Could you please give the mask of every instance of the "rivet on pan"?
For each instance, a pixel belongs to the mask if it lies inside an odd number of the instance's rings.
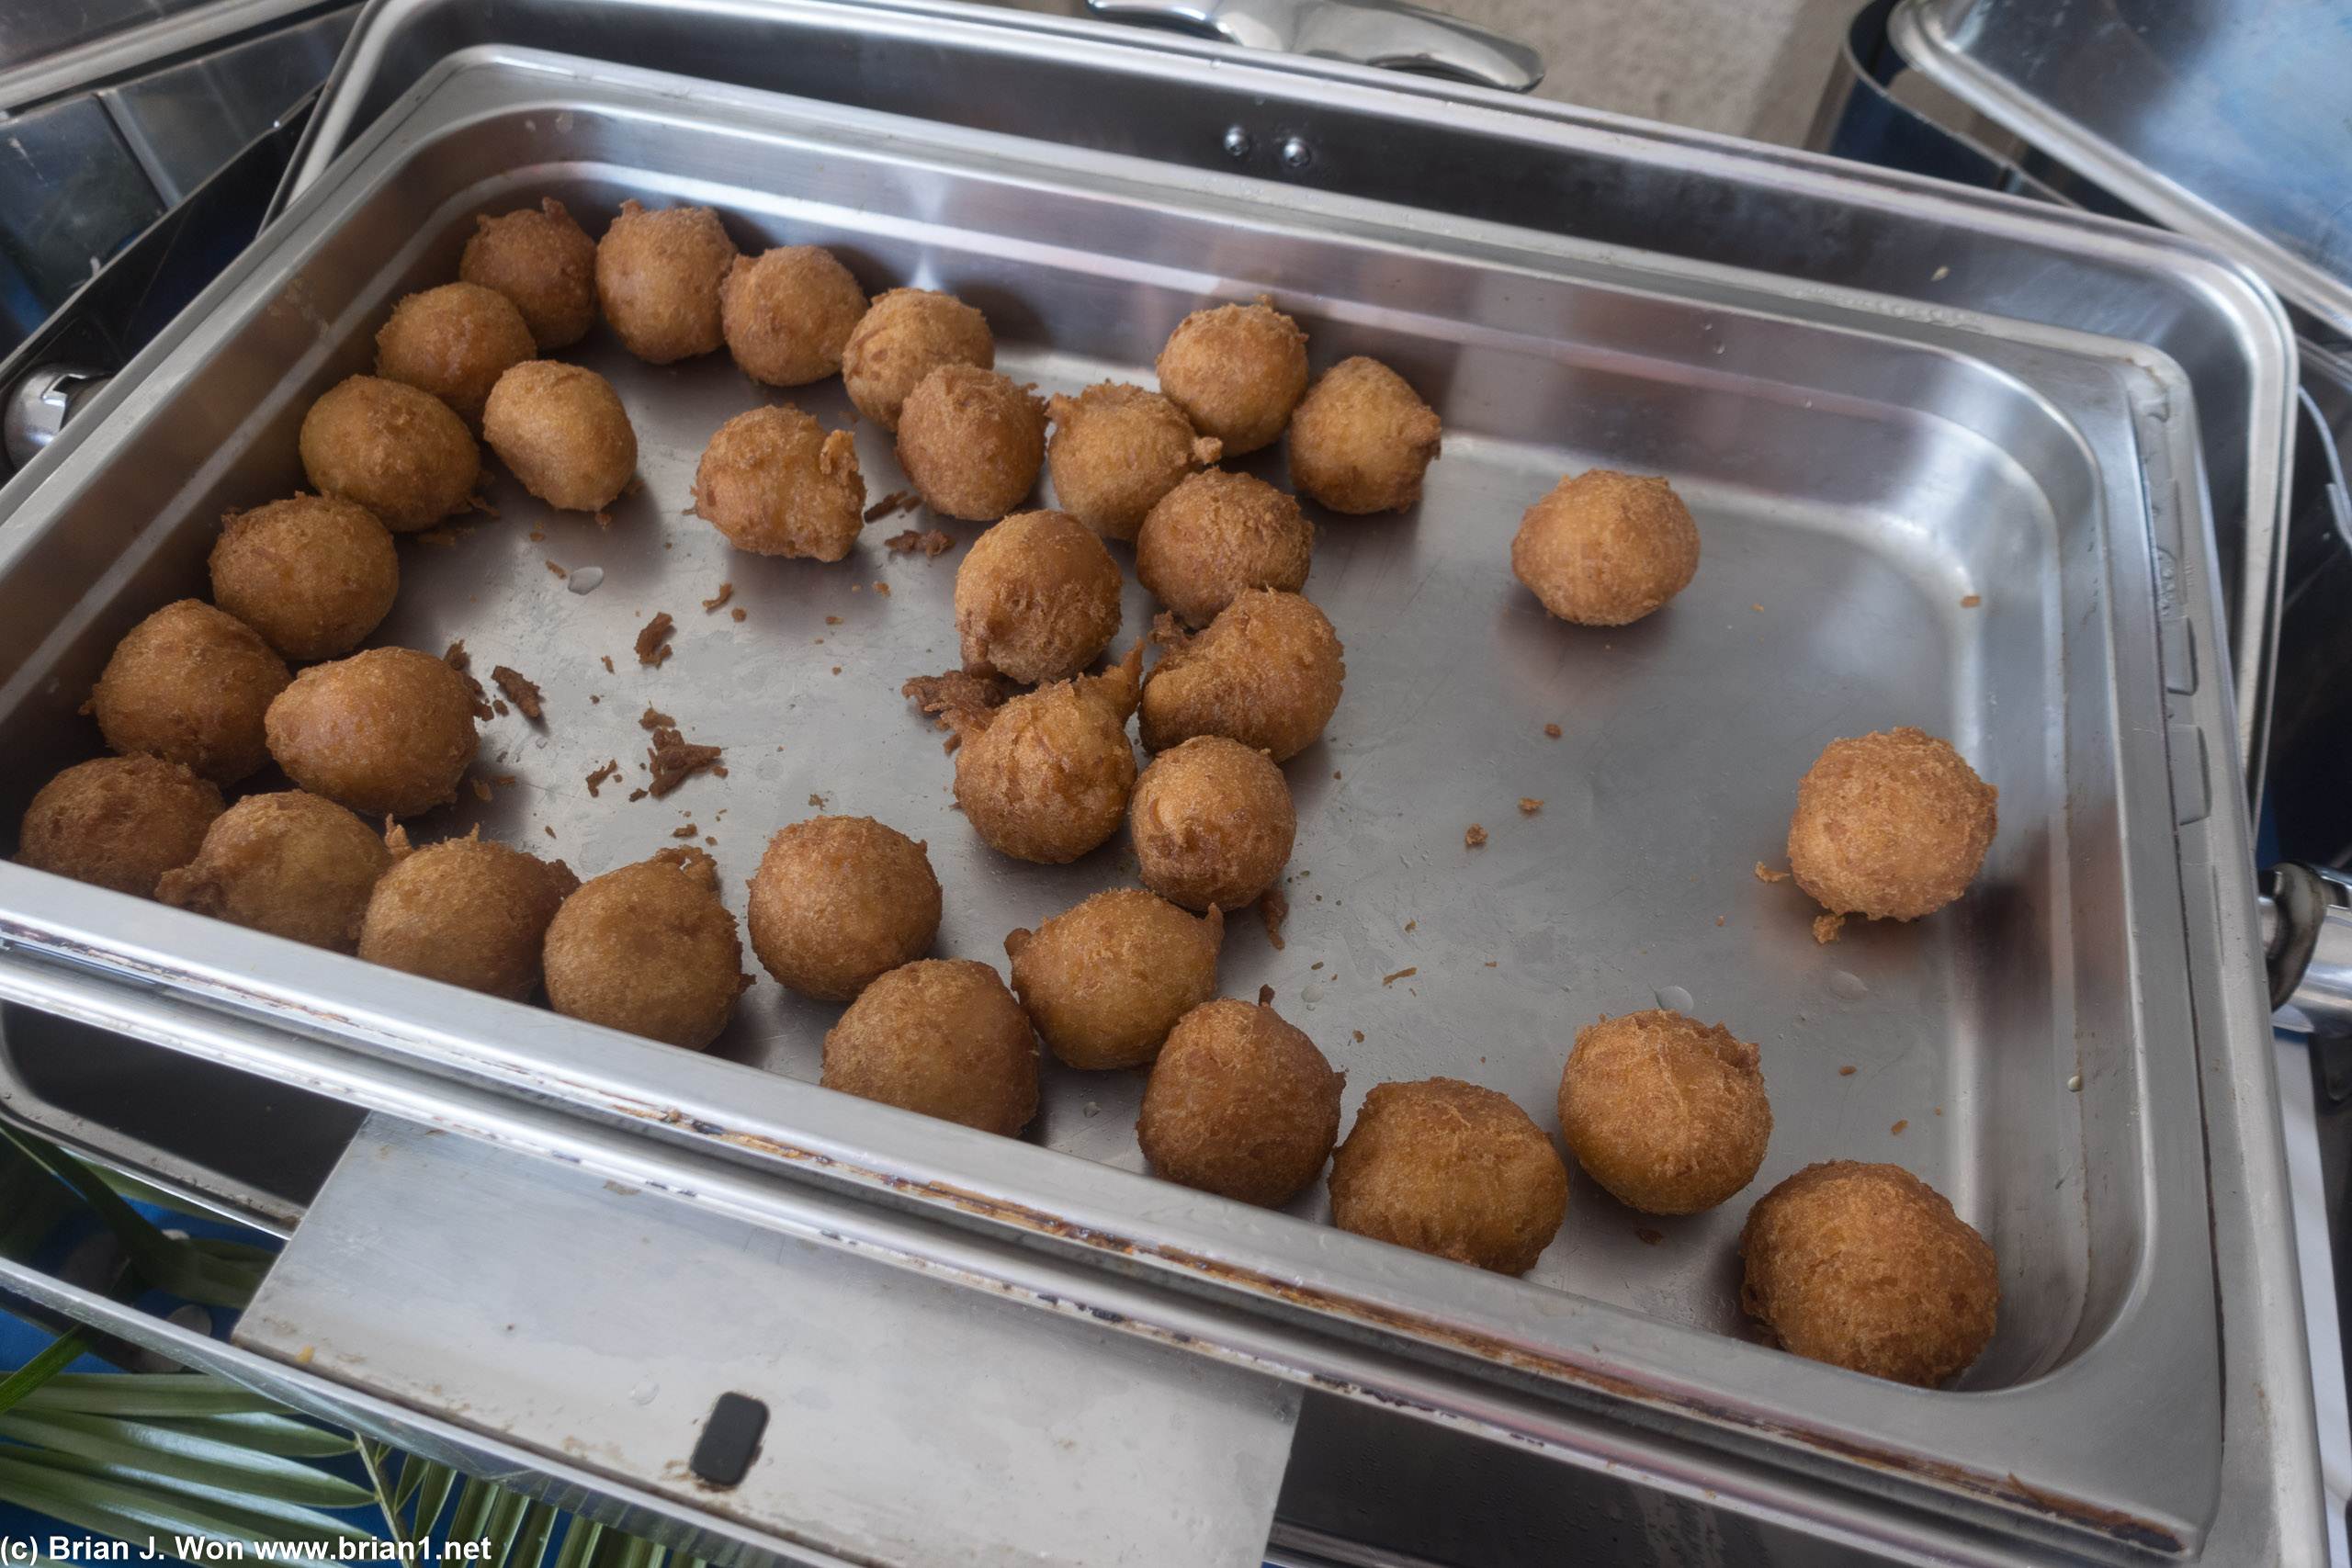
[[[1237,125],[1228,129],[1223,139],[1223,146],[1227,154],[1237,159],[1246,157],[1252,149],[1252,139],[1242,127]]]
[[[1280,154],[1281,160],[1285,167],[1294,171],[1305,170],[1313,161],[1313,150],[1302,137],[1293,136],[1283,141]]]

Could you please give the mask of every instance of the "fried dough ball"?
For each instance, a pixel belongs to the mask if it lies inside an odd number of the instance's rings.
[[[636,472],[639,444],[621,400],[605,378],[583,367],[553,361],[535,360],[517,365],[501,378],[491,394],[482,420],[486,440],[530,493],[558,508],[600,513],[625,491]]]
[[[1048,462],[1057,501],[1069,513],[1105,537],[1134,541],[1148,512],[1186,476],[1218,459],[1222,446],[1215,437],[1196,435],[1182,411],[1167,398],[1128,384],[1105,382],[1088,387],[1076,399],[1057,393],[1049,400],[1046,412],[1055,428],[1048,446]]]
[[[1182,410],[1196,431],[1221,442],[1223,457],[1228,459],[1262,448],[1282,434],[1307,386],[1306,336],[1292,318],[1273,309],[1270,298],[1261,294],[1251,306],[1231,304],[1191,313],[1172,331],[1157,360],[1156,370],[1163,393]]]
[[[480,449],[462,419],[436,396],[402,383],[368,376],[353,376],[323,394],[305,414],[299,438],[300,454],[311,486],[322,494],[345,498],[366,508],[394,533],[419,531],[469,507],[481,477]]]
[[[1357,355],[1332,367],[1308,389],[1292,420],[1289,445],[1290,473],[1296,489],[1335,512],[1351,514],[1405,510],[1419,502],[1424,471],[1441,454],[1442,420],[1399,375],[1376,360]]]
[[[1216,996],[1217,958],[1223,937],[1223,914],[1214,908],[1198,919],[1147,891],[1117,888],[1100,893],[1043,922],[1035,932],[1016,929],[1006,939],[1012,987],[1041,1037],[1066,1066],[1091,1070],[1142,1066],[1153,1060],[1179,1019]]]
[[[887,432],[897,433],[905,400],[933,368],[948,364],[962,364],[990,371],[994,365],[993,336],[981,311],[945,293],[911,288],[895,288],[875,298],[843,346],[842,368],[845,388],[858,410]]]
[[[132,628],[116,647],[94,688],[88,705],[110,747],[121,754],[143,752],[183,763],[217,784],[235,784],[269,760],[264,722],[266,710],[290,680],[285,664],[256,632],[234,616],[190,598],[164,606]]]
[[[1947,741],[1908,726],[1856,739],[1832,739],[1802,781],[1787,842],[1791,867],[1798,886],[1833,913],[1908,920],[1929,913],[1960,897],[1976,874],[1996,830],[1997,789],[1985,784]]]
[[[1580,1031],[1562,1074],[1557,1108],[1564,1135],[1586,1172],[1626,1206],[1652,1214],[1687,1214],[1721,1203],[1747,1186],[1762,1164],[1773,1123],[1755,1044],[1736,1039],[1721,1023],[1710,1028],[1669,1010],[1649,1010],[1604,1020]]]
[[[597,306],[595,270],[597,248],[560,202],[546,197],[537,210],[524,209],[498,217],[478,215],[476,234],[466,244],[458,270],[461,280],[497,290],[516,307],[540,352],[567,346],[583,337],[594,323]]]
[[[881,976],[865,989],[824,1038],[821,1086],[999,1134],[1015,1136],[1035,1114],[1038,1102],[1038,1060],[1029,1021],[992,966],[971,960],[917,960]]]
[[[62,771],[35,795],[22,819],[17,860],[19,864],[142,897],[153,897],[161,875],[197,858],[209,826],[223,811],[220,790],[183,764],[141,753],[92,760]]]
[[[1752,1208],[1741,1235],[1743,1308],[1772,1330],[1781,1348],[1793,1354],[1911,1385],[1934,1388],[1974,1362],[1995,1333],[2000,1293],[1996,1256],[1978,1232],[1957,1216],[1948,1199],[1897,1166],[1841,1160],[1811,1165],[1780,1183]]]
[[[1449,1077],[1383,1084],[1371,1089],[1345,1142],[1335,1151],[1329,1181],[1335,1223],[1345,1230],[1508,1275],[1524,1275],[1552,1241],[1566,1215],[1569,1194],[1566,1170],[1547,1137],[1519,1106],[1499,1093]]]
[[[1140,735],[1147,750],[1161,751],[1196,735],[1221,735],[1283,761],[1317,739],[1340,701],[1345,672],[1342,644],[1321,611],[1297,593],[1251,589],[1238,595],[1202,634],[1169,648],[1143,686]]]
[[[519,310],[500,292],[483,286],[461,280],[403,298],[377,336],[377,377],[414,387],[441,400],[476,429],[491,389],[509,368],[536,356],[537,341]]]
[[[1213,468],[1184,479],[1150,509],[1135,538],[1137,580],[1187,625],[1204,626],[1245,590],[1262,587],[1295,593],[1306,585],[1311,564],[1313,531],[1295,498],[1252,476]]]
[[[394,863],[373,888],[359,935],[357,956],[372,963],[508,999],[523,999],[541,982],[546,932],[560,907],[581,884],[563,861],[547,862],[503,843],[481,839],[479,825],[467,839],[444,840],[410,852],[403,833],[392,830]]]
[[[959,736],[954,788],[958,806],[984,841],[1013,858],[1048,864],[1066,863],[1092,850],[1116,831],[1136,777],[1132,747],[1124,726],[1135,709],[1140,643],[1121,665],[1099,676],[1082,676],[1015,697],[991,712],[976,715],[955,711],[946,716]]]
[[[1321,1173],[1337,1140],[1344,1080],[1303,1032],[1280,1018],[1272,1007],[1223,998],[1187,1011],[1170,1033],[1150,1075],[1137,1123],[1139,1145],[1157,1174],[1168,1180],[1268,1208],[1287,1201]]]
[[[739,254],[716,211],[707,207],[676,207],[650,212],[634,199],[626,201],[597,247],[594,269],[597,293],[605,316],[631,355],[660,366],[718,349],[725,340],[719,290]]]
[[[840,371],[847,341],[867,311],[866,297],[852,274],[831,252],[813,245],[772,248],[754,259],[738,255],[720,288],[722,323],[726,343],[739,367],[756,381],[786,388],[820,380]]]
[[[698,847],[666,848],[650,858],[590,880],[567,897],[548,927],[542,958],[550,1006],[567,1016],[699,1052],[726,1029],[740,994],[754,982],[741,968],[741,947],[735,919],[719,900],[716,863]]]
[[[976,538],[956,570],[954,602],[964,670],[975,675],[1002,674],[1024,684],[1060,680],[1086,668],[1109,644],[1121,624],[1122,571],[1096,535],[1065,512],[1043,510],[1008,515]]]
[[[350,810],[300,790],[246,796],[214,820],[192,863],[162,874],[155,892],[161,902],[255,930],[347,953],[356,950],[372,888],[392,862],[384,842]]]
[[[1272,886],[1288,859],[1295,833],[1295,809],[1282,772],[1260,751],[1220,736],[1198,736],[1159,754],[1135,784],[1128,815],[1141,878],[1152,891],[1186,908],[1234,910],[1245,907]]]
[[[342,498],[300,494],[248,511],[229,513],[209,560],[211,583],[218,606],[252,627],[282,656],[301,661],[346,655],[380,624],[398,596],[398,556],[389,529],[367,508]]]
[[[772,976],[793,989],[825,1001],[851,1001],[879,976],[922,957],[935,938],[942,913],[942,890],[927,856],[927,846],[872,818],[826,815],[791,825],[774,834],[750,886],[749,924],[752,949]]]
[[[301,788],[372,816],[407,817],[455,799],[458,782],[479,749],[471,692],[463,677],[441,660],[404,648],[381,648],[304,670],[269,706],[266,718],[269,753]]]
[[[897,456],[913,488],[936,513],[968,521],[991,521],[1004,516],[1033,490],[1045,453],[1046,405],[1030,391],[994,371],[951,362],[932,369],[904,399],[898,424]]]
[[[1701,540],[1691,513],[1665,479],[1595,469],[1560,482],[1526,512],[1511,547],[1512,570],[1551,614],[1585,626],[1618,626],[1633,622],[1661,607],[1691,581],[1700,559]]]
[[[693,492],[695,513],[712,523],[734,547],[753,553],[837,561],[847,556],[863,529],[865,490],[852,436],[847,431],[826,432],[815,418],[790,405],[757,407],[729,419],[712,437],[698,464]]]

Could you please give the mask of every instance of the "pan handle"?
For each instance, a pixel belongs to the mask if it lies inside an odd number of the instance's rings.
[[[1445,14],[1395,0],[1086,0],[1092,14],[1109,19],[1204,32],[1234,44],[1430,73],[1511,92],[1528,92],[1541,83],[1545,69],[1540,52],[1518,39]]]

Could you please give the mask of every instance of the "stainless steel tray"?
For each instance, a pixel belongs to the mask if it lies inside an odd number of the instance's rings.
[[[1502,1280],[1348,1236],[1299,1214],[1262,1214],[1130,1174],[1136,1079],[1056,1074],[1030,1147],[812,1089],[822,1010],[763,984],[713,1057],[695,1057],[21,870],[0,866],[0,991],[311,1086],[750,1209],[843,1190],[1099,1266],[1136,1332],[1170,1332],[1192,1297],[1227,1315],[1198,1348],[1584,1445],[1594,1413],[1769,1465],[1740,1505],[1851,1518],[1822,1489],[2090,1549],[2301,1536],[2306,1456],[2222,1391],[2222,1365],[2273,1367],[2278,1252],[2227,1233],[2276,1181],[2259,1116],[2200,1122],[2199,1092],[2266,1078],[2243,816],[2228,780],[2229,694],[2201,668],[2217,626],[2187,380],[2161,354],[1948,315],[1902,338],[1786,316],[1774,283],[1501,228],[855,113],[520,51],[449,61],[107,393],[65,452],[22,475],[0,549],[0,734],[22,760],[9,807],[96,740],[73,709],[119,631],[195,583],[220,510],[294,487],[293,431],[309,399],[355,367],[392,298],[448,275],[473,214],[549,190],[594,213],[628,194],[720,204],[744,243],[828,243],[867,280],[949,286],[989,310],[1007,367],[1058,388],[1144,370],[1167,327],[1199,301],[1270,288],[1308,325],[1318,362],[1372,350],[1407,371],[1449,417],[1450,446],[1415,516],[1329,525],[1309,589],[1350,642],[1351,690],[1328,739],[1290,765],[1303,816],[1285,950],[1240,925],[1222,975],[1237,995],[1268,982],[1355,1084],[1445,1071],[1500,1087],[1542,1117],[1575,1022],[1680,989],[1763,1043],[1781,1125],[1761,1184],[1819,1156],[1897,1157],[1951,1194],[2005,1258],[2005,1325],[1963,1394],[1905,1391],[1765,1351],[1736,1337],[1731,1212],[1660,1224],[1661,1246],[1590,1188],[1529,1281]],[[840,568],[740,558],[676,510],[707,431],[757,397],[724,363],[646,368],[596,337],[576,356],[612,375],[639,425],[645,488],[604,532],[507,491],[454,547],[405,550],[403,602],[383,637],[517,665],[548,692],[548,724],[494,723],[480,771],[521,783],[421,825],[547,841],[588,872],[647,854],[690,816],[734,879],[812,795],[930,838],[950,897],[941,950],[991,957],[1002,933],[1124,877],[1115,847],[1054,872],[994,860],[946,808],[947,763],[895,694],[903,675],[944,667],[951,563],[886,559],[874,537]],[[1949,732],[2004,789],[2005,828],[1979,891],[1939,920],[1813,945],[1802,900],[1749,874],[1783,835],[1792,784],[1826,736],[1912,720]],[[1668,614],[1597,640],[1530,614],[1499,568],[1521,507],[1560,472],[1598,460],[1674,474],[1710,540],[1702,577]],[[577,782],[607,756],[633,757],[649,702],[729,750],[730,776],[635,806]],[[2139,1408],[2152,1364],[2172,1370],[2165,1427],[2130,1452],[2087,1441]],[[677,657],[648,672],[625,657],[643,615],[678,615]],[[2223,1498],[2225,1422],[2234,1465],[2272,1461],[2268,1496]],[[861,426],[861,459],[876,493],[898,486],[888,447]],[[1430,1366],[1507,1393],[1430,1393]],[[747,621],[700,615],[722,581]],[[834,388],[800,401],[844,418]]]

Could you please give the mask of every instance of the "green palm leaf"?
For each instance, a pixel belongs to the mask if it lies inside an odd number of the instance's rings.
[[[209,1305],[242,1307],[249,1302],[264,1270],[254,1264],[212,1256],[204,1250],[166,1235],[132,1208],[84,1164],[34,1135],[0,1124],[0,1135],[73,1189],[121,1244],[146,1282],[176,1296]]]
[[[20,1408],[29,1411],[62,1410],[133,1418],[187,1418],[243,1414],[282,1413],[284,1405],[212,1374],[182,1372],[136,1375],[65,1373],[53,1377],[24,1401]]]
[[[363,1506],[374,1499],[371,1492],[299,1461],[159,1426],[70,1412],[26,1413],[20,1410],[0,1416],[0,1437],[96,1461],[110,1469],[153,1475],[184,1486],[217,1487],[232,1495],[316,1507],[337,1508]]]
[[[169,1553],[172,1535],[187,1535],[246,1544],[290,1540],[368,1541],[375,1538],[327,1515],[302,1508],[247,1505],[233,1495],[204,1491],[161,1490],[65,1455],[0,1450],[0,1498],[80,1528]]]
[[[153,1420],[147,1424],[160,1428],[259,1452],[294,1458],[328,1458],[354,1452],[357,1445],[349,1435],[278,1415],[259,1412]]]

